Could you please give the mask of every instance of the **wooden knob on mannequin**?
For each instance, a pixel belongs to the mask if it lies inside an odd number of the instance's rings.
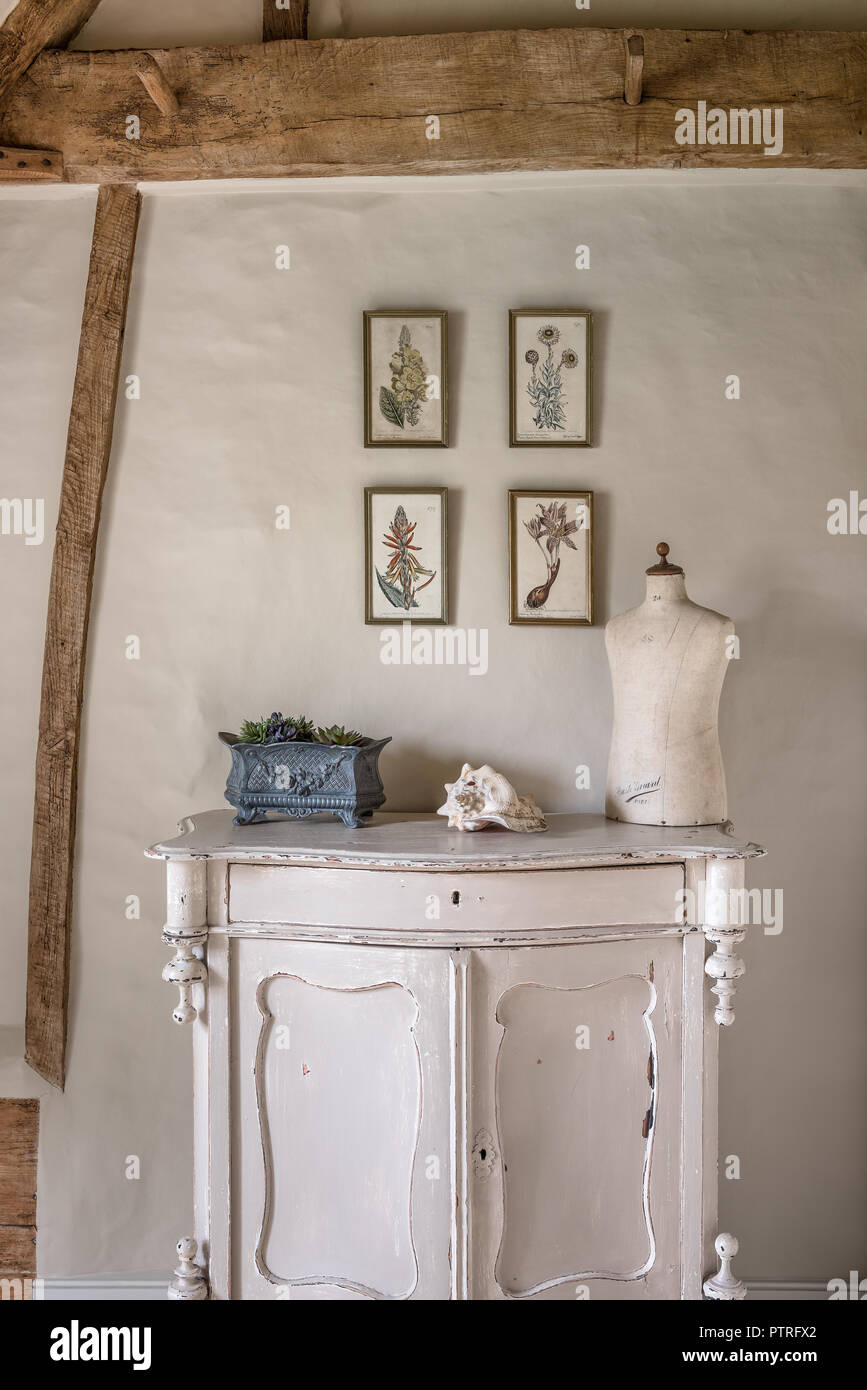
[[[668,556],[670,548],[667,542],[661,540],[656,547],[656,553],[660,558],[657,564],[647,569],[645,574],[652,575],[674,575],[683,574],[683,570],[680,566],[668,563]]]

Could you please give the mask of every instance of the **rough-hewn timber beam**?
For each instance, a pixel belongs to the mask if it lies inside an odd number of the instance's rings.
[[[69,961],[69,935],[77,792],[77,770],[87,633],[97,534],[111,443],[127,302],[141,197],[134,186],[116,185],[99,189],[70,416],[49,593],[36,766],[36,782],[30,884],[25,1060],[53,1085],[64,1083]]]
[[[0,146],[0,183],[41,182],[57,182],[63,180],[63,160],[62,153],[56,150],[38,150]]]
[[[261,44],[229,48],[176,48],[155,54],[182,109],[169,121],[144,101],[134,52],[98,53],[42,53],[0,113],[0,142],[62,148],[69,180],[98,182],[305,175],[471,172],[477,170],[671,167],[867,167],[867,33],[644,30],[643,98],[637,107],[624,102],[625,29],[564,29]],[[771,157],[762,143],[676,143],[677,111],[702,103],[724,109],[784,111],[782,150]],[[141,138],[128,140],[126,117],[133,112],[141,117]]]
[[[263,41],[267,42],[276,40],[307,39],[309,0],[263,0]]]
[[[20,0],[0,27],[0,96],[30,65],[39,53],[46,47],[61,47],[72,39],[96,10],[99,0],[26,0]]]
[[[179,108],[177,96],[167,81],[164,74],[151,53],[147,52],[139,55],[136,64],[136,71],[143,85],[163,115],[170,116],[176,115]]]

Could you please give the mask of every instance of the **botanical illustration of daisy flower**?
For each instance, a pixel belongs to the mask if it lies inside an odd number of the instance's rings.
[[[525,361],[531,366],[531,376],[526,388],[536,412],[532,420],[538,430],[550,430],[565,429],[566,421],[565,406],[567,402],[562,390],[561,367],[574,368],[578,362],[578,357],[572,348],[564,348],[558,363],[554,361],[553,349],[560,339],[560,330],[553,325],[547,324],[539,328],[535,337],[548,348],[546,357],[537,370],[540,355],[532,348],[525,353]]]

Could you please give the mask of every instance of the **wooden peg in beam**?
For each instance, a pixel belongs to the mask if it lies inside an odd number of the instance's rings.
[[[626,64],[624,88],[624,101],[631,106],[636,106],[641,103],[643,91],[644,37],[639,35],[631,35],[627,40]]]
[[[152,53],[146,52],[139,55],[135,62],[135,71],[151,97],[164,116],[175,116],[179,109],[178,98]]]

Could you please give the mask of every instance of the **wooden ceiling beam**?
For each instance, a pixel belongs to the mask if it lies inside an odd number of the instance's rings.
[[[20,0],[0,27],[0,97],[29,67],[40,52],[47,47],[63,47],[76,35],[95,11],[101,0],[51,0],[50,4],[42,0]]]
[[[63,180],[63,160],[61,152],[54,150],[38,150],[0,146],[0,184],[30,182],[59,182]]]
[[[11,93],[0,117],[0,143],[62,149],[72,183],[362,174],[420,174],[537,169],[692,167],[697,168],[867,168],[867,33],[573,29],[264,43],[259,45],[153,50],[169,88],[180,97],[180,112],[169,120],[142,99],[137,52],[43,52]],[[726,110],[783,110],[783,149],[769,156],[763,143],[677,143],[678,110],[697,111],[700,102]],[[628,37],[644,39],[641,103],[630,106],[624,98]],[[129,113],[141,116],[141,138],[126,138]],[[637,53],[633,52],[630,96],[636,96]],[[429,138],[429,116],[438,116],[438,138]]]

